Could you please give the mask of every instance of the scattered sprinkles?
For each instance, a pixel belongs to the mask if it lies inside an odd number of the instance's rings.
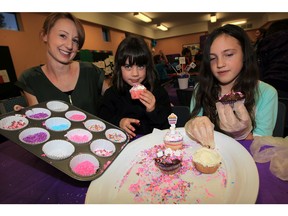
[[[23,128],[26,124],[23,120],[19,120],[17,121],[12,121],[10,125],[2,127],[4,128],[2,129],[11,129],[13,130]]]
[[[211,203],[219,201],[219,197],[215,196],[220,187],[224,197],[227,179],[226,172],[220,167],[216,173],[210,175],[202,174],[194,168],[192,161],[192,154],[188,153],[188,148],[184,148],[182,151],[183,156],[182,165],[178,172],[172,175],[163,174],[154,164],[154,160],[157,156],[157,153],[165,148],[165,144],[160,144],[148,149],[141,151],[134,161],[132,163],[130,168],[119,182],[119,186],[115,186],[119,193],[129,193],[135,203],[153,203],[157,204],[164,203],[174,204],[183,203]]]

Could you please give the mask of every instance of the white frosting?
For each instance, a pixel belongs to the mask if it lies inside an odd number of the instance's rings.
[[[130,89],[133,90],[143,90],[147,88],[143,85],[139,84],[135,85]]]
[[[221,158],[219,154],[214,150],[212,150],[204,147],[199,149],[193,154],[193,161],[202,164],[204,166],[212,167],[219,164],[221,162]]]

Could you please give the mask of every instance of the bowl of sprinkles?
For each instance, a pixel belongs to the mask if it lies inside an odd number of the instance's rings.
[[[47,128],[53,131],[64,131],[68,130],[71,126],[71,122],[68,119],[60,117],[54,117],[47,119],[44,124],[46,127]]]
[[[84,122],[85,129],[86,127],[89,131],[96,132],[100,132],[106,129],[106,124],[105,126],[104,122],[94,119],[91,119]]]
[[[49,132],[46,130],[42,128],[36,127],[32,127],[27,129],[26,129],[22,131],[19,135],[19,139],[24,143],[32,145],[35,145],[43,143],[49,140],[50,136]]]
[[[21,129],[27,126],[29,122],[27,118],[20,116],[16,116],[17,115],[13,116],[8,116],[0,120],[0,128],[6,130],[12,131]]]
[[[93,136],[92,133],[85,129],[77,128],[75,129],[69,130],[65,136],[66,137],[72,142],[74,143],[81,144],[86,143],[92,140]]]
[[[70,110],[72,111],[69,111],[65,113],[65,117],[70,120],[76,122],[80,122],[85,120],[87,116],[86,115],[86,114],[80,111],[74,110]]]
[[[119,143],[124,142],[127,138],[127,137],[124,132],[120,131],[122,130],[114,129],[108,129],[109,130],[105,131],[105,134],[106,138],[113,142]]]
[[[100,157],[109,157],[114,154],[114,153],[116,150],[115,146],[112,142],[105,139],[96,139],[98,140],[94,140],[90,145],[90,150],[95,154]]]
[[[43,108],[33,108],[31,109],[26,111],[25,114],[28,118],[35,120],[41,120],[49,118],[51,116],[51,112],[47,109]]]
[[[85,153],[80,153],[72,158],[70,161],[70,167],[74,174],[85,177],[88,177],[93,175],[96,174],[96,173],[99,168],[99,161],[93,155]]]

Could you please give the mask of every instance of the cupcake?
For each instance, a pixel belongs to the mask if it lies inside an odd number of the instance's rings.
[[[233,108],[234,107],[234,103],[237,101],[242,101],[244,104],[245,98],[244,94],[243,94],[240,92],[230,92],[232,93],[228,93],[219,98],[219,102],[220,102],[225,105],[228,104]]]
[[[131,97],[133,99],[138,99],[140,98],[140,94],[147,88],[145,86],[141,84],[136,84],[138,85],[134,85],[129,91],[130,91]]]
[[[193,153],[192,158],[193,163],[196,169],[200,172],[206,174],[210,174],[215,173],[220,166],[221,164],[221,157],[217,151],[203,147]]]
[[[176,125],[178,117],[173,113],[168,116],[168,121],[170,125],[171,126],[169,131],[165,134],[164,139],[165,146],[168,148],[170,148],[173,150],[181,149],[183,145],[183,138],[182,134],[178,131],[176,129]]]
[[[71,143],[64,140],[53,140],[49,141],[43,145],[42,150],[47,157],[54,160],[60,160],[65,159],[69,157],[74,153],[75,149],[75,148]]]
[[[160,169],[161,172],[165,174],[172,175],[178,172],[182,165],[182,158],[181,151],[179,150],[173,151],[172,149],[168,148],[163,151],[161,150],[157,152],[157,156],[158,157],[154,158],[155,164],[156,167]]]
[[[79,154],[72,158],[70,162],[70,167],[73,172],[78,175],[84,177],[88,177],[93,175],[96,174],[96,173],[99,168],[99,162],[93,155],[89,154],[86,154],[82,153],[84,154]]]

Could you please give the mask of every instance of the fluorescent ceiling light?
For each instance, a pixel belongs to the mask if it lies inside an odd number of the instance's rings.
[[[145,15],[141,13],[134,13],[134,17],[135,17],[145,22],[147,22],[147,23],[152,21],[152,19]]]
[[[245,24],[248,22],[245,20],[240,20],[238,21],[230,21],[232,22],[222,24],[222,26],[226,25],[227,24],[238,25]]]
[[[157,28],[163,31],[167,31],[169,29],[167,27],[161,24],[159,24],[158,23]]]
[[[217,20],[216,14],[211,14],[210,17],[210,21],[211,23],[215,23]]]

